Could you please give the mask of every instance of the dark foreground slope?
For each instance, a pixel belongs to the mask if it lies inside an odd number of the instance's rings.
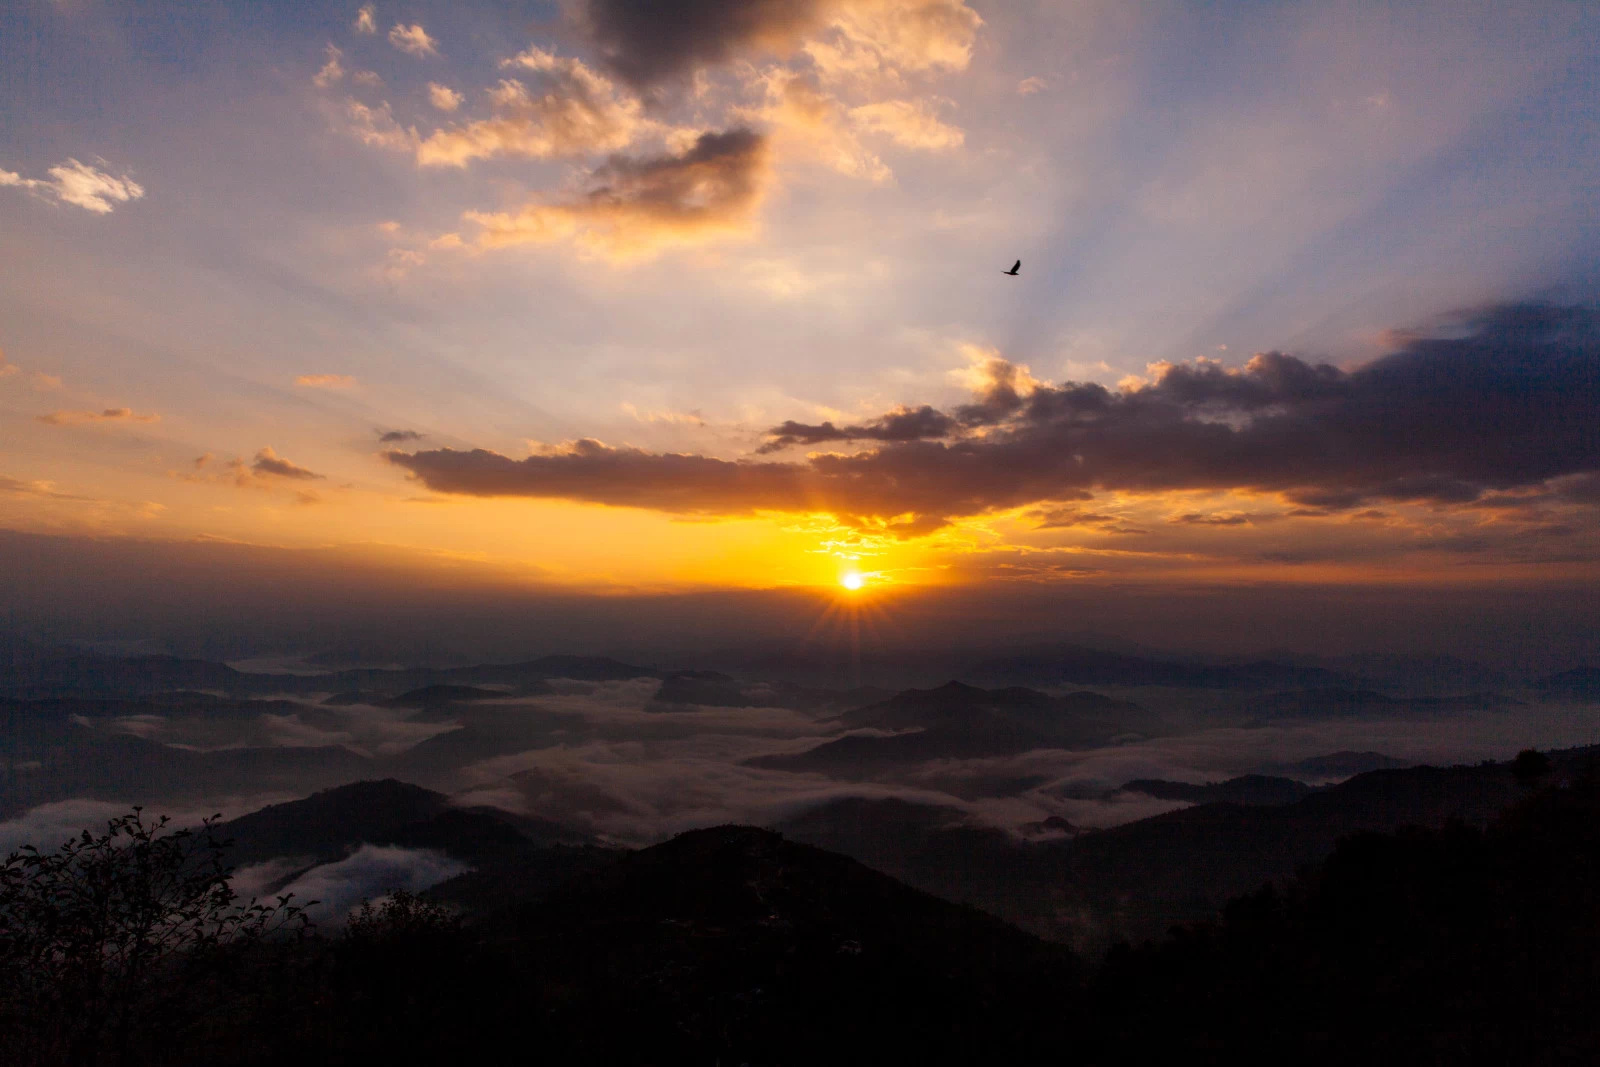
[[[736,825],[693,832],[578,876],[542,899],[475,913],[464,920],[412,900],[308,941],[268,942],[199,971],[170,959],[146,976],[129,1033],[115,1035],[122,1053],[45,1040],[60,1056],[9,1057],[5,1062],[189,1064],[548,1064],[1105,1064],[1213,1063],[1539,1065],[1600,1060],[1600,786],[1592,772],[1569,778],[1558,769],[1523,779],[1524,797],[1490,825],[1354,834],[1296,878],[1233,900],[1218,920],[1183,927],[1159,942],[1114,950],[1096,974],[1086,976],[1072,955],[982,914],[927,896],[845,858]],[[0,1055],[40,1017],[11,997],[13,971],[0,969]],[[114,970],[120,957],[89,954]]]
[[[1328,860],[1278,889],[1267,888],[1232,901],[1219,921],[1185,928],[1160,943],[1112,952],[1098,978],[1091,1008],[1096,1023],[1085,1059],[1105,1065],[1201,1062],[1325,1064],[1589,1064],[1600,1062],[1600,783],[1591,772],[1568,785],[1542,788],[1484,830],[1455,822],[1441,829],[1346,837]]]
[[[924,894],[842,856],[791,842],[770,831],[730,826],[689,833],[578,880],[546,904],[518,915],[515,938],[543,984],[561,1003],[561,1062],[780,1063],[1039,1062],[1065,1033],[1059,1030],[1075,971],[1072,956],[986,915]]]
[[[163,1053],[162,1063],[448,1063],[730,1065],[1059,1063],[1084,982],[1074,955],[989,916],[924,894],[850,860],[751,827],[727,826],[691,832],[575,878],[549,897],[455,920],[424,914],[350,934],[333,933],[264,957],[230,1007]]]

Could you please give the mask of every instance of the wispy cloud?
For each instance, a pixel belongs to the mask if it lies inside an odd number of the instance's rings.
[[[358,385],[358,381],[354,376],[341,374],[327,373],[305,374],[296,377],[295,384],[302,387],[333,389],[345,389],[352,388]]]
[[[119,204],[142,198],[145,194],[144,188],[127,176],[119,176],[72,158],[63,163],[48,169],[49,179],[28,179],[15,172],[0,169],[0,187],[9,186],[22,188],[48,199],[76,206],[98,214],[108,214]]]
[[[327,88],[337,83],[343,79],[345,73],[342,63],[343,51],[330,43],[325,48],[326,61],[323,66],[313,78],[313,84],[320,88]]]
[[[473,160],[505,155],[539,158],[589,154],[619,150],[629,145],[648,124],[638,100],[621,92],[611,81],[577,60],[533,47],[502,64],[530,78],[532,86],[514,78],[504,78],[487,94],[494,111],[490,117],[434,131],[415,146],[418,164],[462,166]],[[449,97],[459,103],[459,94]]]
[[[62,410],[43,415],[36,416],[37,421],[52,425],[71,425],[96,422],[119,422],[150,423],[159,422],[161,417],[157,414],[137,414],[128,408],[107,408],[99,411],[79,410]]]

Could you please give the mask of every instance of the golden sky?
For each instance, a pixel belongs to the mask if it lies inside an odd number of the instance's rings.
[[[1302,3],[1220,12],[1213,5],[885,0],[767,2],[598,0],[522,5],[217,3],[199,11],[26,0],[0,16],[0,524],[11,531],[401,553],[420,569],[473,560],[512,580],[588,593],[857,585],[866,596],[905,586],[1122,582],[1508,583],[1594,578],[1600,474],[1594,122],[1600,78],[1594,9],[1553,1],[1463,12],[1457,4]]]

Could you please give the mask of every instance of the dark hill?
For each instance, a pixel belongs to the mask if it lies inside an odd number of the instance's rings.
[[[1219,782],[1196,784],[1155,779],[1139,779],[1124,783],[1120,791],[1135,792],[1161,799],[1185,801],[1198,804],[1222,802],[1243,805],[1278,805],[1297,802],[1316,790],[1312,787],[1293,779],[1260,775],[1246,775]]]
[[[9,767],[18,769],[0,781],[0,817],[40,804],[76,797],[126,803],[135,798],[159,797],[166,801],[198,800],[235,793],[243,785],[264,792],[302,792],[370,775],[373,761],[341,746],[237,748],[202,752],[173,747],[123,733],[78,724],[65,718],[10,723],[2,752]]]
[[[304,799],[270,806],[223,824],[219,831],[234,841],[229,859],[240,866],[276,857],[303,857],[309,861],[326,862],[341,858],[363,843],[437,849],[469,862],[497,862],[511,859],[531,846],[588,844],[588,837],[558,824],[485,808],[454,808],[446,795],[393,779],[359,782],[319,792]]]
[[[1033,1063],[1067,1037],[1061,992],[1076,970],[1070,955],[981,913],[928,896],[845,857],[788,841],[770,831],[728,825],[685,834],[582,877],[521,918],[517,942],[546,984],[563,992],[564,1032],[546,1048],[555,1062],[780,1064],[960,1062]]]
[[[888,691],[869,687],[846,690],[815,688],[788,682],[749,682],[715,672],[693,671],[674,674],[665,679],[653,701],[670,709],[695,705],[718,707],[773,707],[807,711],[841,710],[875,703],[891,695]]]
[[[1119,721],[1144,714],[1138,705],[1089,692],[1077,692],[1058,697],[1020,686],[988,690],[953,681],[934,689],[901,691],[888,699],[849,711],[838,717],[838,721],[851,728],[869,727],[883,729],[931,728],[983,720],[1003,720],[1021,723],[1048,731],[1068,722]]]
[[[1286,691],[1254,699],[1243,705],[1244,711],[1268,719],[1288,717],[1327,718],[1373,716],[1393,717],[1415,715],[1431,715],[1480,710],[1503,710],[1522,705],[1520,701],[1498,694],[1485,692],[1441,697],[1391,697],[1376,691],[1333,687]]]
[[[1404,760],[1371,751],[1357,751],[1345,750],[1320,756],[1312,757],[1281,765],[1280,769],[1288,774],[1316,778],[1345,778],[1375,770],[1399,769],[1416,765],[1417,761]]]
[[[1264,889],[1231,901],[1216,920],[1176,931],[1161,943],[1111,953],[1092,993],[1095,1028],[1082,1048],[1087,1063],[1131,1065],[1192,1063],[1550,1065],[1600,1062],[1600,899],[1600,792],[1592,775],[1532,793],[1485,830],[1458,825],[1346,837],[1327,860],[1279,889]]]
[[[1593,699],[1600,698],[1600,668],[1582,667],[1549,676],[1540,683],[1540,688],[1547,694],[1551,696],[1581,699]]]
[[[934,759],[968,759],[1014,754],[1040,748],[1092,747],[1152,727],[1152,717],[1140,706],[1085,691],[1057,697],[1021,687],[987,690],[953,681],[936,689],[903,691],[889,700],[845,713],[837,720],[847,727],[906,731],[889,736],[849,735],[802,752],[755,757],[748,764],[765,768],[821,772],[842,777],[856,777]]]
[[[1272,806],[1208,803],[1075,838],[1069,849],[1066,867],[1070,895],[1126,936],[1156,936],[1174,923],[1208,918],[1230,897],[1253,889],[1266,881],[1290,877],[1298,867],[1327,857],[1339,837],[1358,832],[1392,832],[1404,826],[1440,827],[1453,820],[1472,826],[1484,826],[1523,794],[1507,763],[1473,766],[1372,771],[1313,793],[1293,804]],[[1558,768],[1581,764],[1588,749],[1554,755]]]
[[[1172,661],[1074,645],[1067,645],[991,657],[976,663],[962,673],[976,679],[1028,685],[1102,685],[1253,689],[1328,686],[1341,684],[1347,677],[1329,669],[1263,660],[1237,664],[1213,664]]]
[[[105,693],[127,696],[183,690],[221,692],[234,696],[289,694],[373,692],[393,694],[435,685],[504,686],[520,694],[548,692],[548,680],[562,678],[583,681],[610,681],[644,677],[664,677],[663,672],[603,657],[553,656],[512,664],[484,664],[451,668],[355,668],[321,674],[303,675],[241,672],[221,663],[164,656],[115,657],[70,648],[16,647],[8,654],[5,672],[0,675],[0,696],[35,698]]]
[[[73,649],[36,650],[12,663],[0,681],[0,695],[41,698],[86,693],[117,694],[127,696],[181,690],[239,692],[248,676],[220,663],[161,655],[124,658],[101,655]]]

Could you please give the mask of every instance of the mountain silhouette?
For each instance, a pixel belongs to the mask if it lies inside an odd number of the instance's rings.
[[[752,766],[771,769],[817,771],[843,777],[866,776],[886,769],[937,759],[968,759],[1014,754],[1040,748],[1090,747],[1152,727],[1153,717],[1138,705],[1083,691],[1058,697],[1025,688],[986,690],[953,681],[935,689],[903,691],[888,700],[845,713],[834,720],[847,727],[904,731],[887,736],[851,734],[800,753],[766,755],[746,761]]]

